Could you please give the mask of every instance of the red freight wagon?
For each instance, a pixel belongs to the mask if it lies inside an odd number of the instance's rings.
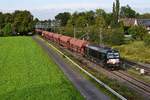
[[[87,41],[76,39],[71,39],[70,42],[70,49],[73,51],[77,52],[81,54],[85,54],[84,53],[85,46],[89,43]]]
[[[78,39],[72,38],[69,43],[70,43],[70,47],[69,45],[70,50],[75,51],[76,51],[76,46],[74,45],[77,40]]]
[[[75,45],[77,49],[76,52],[81,53],[79,54],[84,54],[85,46],[89,43],[87,41],[81,40],[77,40],[74,45]]]
[[[55,33],[53,35],[53,41],[57,43],[60,43],[60,37],[63,35]]]
[[[48,34],[48,38],[49,40],[53,40],[53,37],[54,33],[50,32]]]
[[[69,48],[69,42],[72,38],[73,37],[65,36],[61,36],[60,39],[60,45],[62,45],[64,47]]]
[[[47,40],[48,38],[48,32],[47,31],[43,31],[42,34],[42,36],[46,38]]]
[[[39,34],[41,34],[43,31],[39,29],[36,29],[35,32]]]

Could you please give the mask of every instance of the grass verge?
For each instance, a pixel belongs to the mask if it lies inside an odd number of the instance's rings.
[[[140,62],[146,63],[150,63],[150,48],[146,47],[144,44],[144,42],[140,41],[136,41],[125,45],[118,46],[114,46],[114,48],[117,48],[120,52],[122,57],[127,59],[130,60]]]
[[[0,100],[82,100],[84,99],[71,83],[66,77],[63,73],[53,61],[53,60],[48,57],[46,53],[33,41],[31,37],[2,37],[4,38],[0,38]]]

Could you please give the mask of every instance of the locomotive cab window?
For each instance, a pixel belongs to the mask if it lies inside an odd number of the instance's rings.
[[[119,58],[119,53],[117,52],[115,53],[108,53],[107,56],[108,59],[115,59]]]

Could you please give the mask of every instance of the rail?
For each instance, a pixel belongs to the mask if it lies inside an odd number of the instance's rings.
[[[113,94],[122,100],[127,100],[127,99],[118,93],[107,85],[98,79],[87,71],[81,67],[79,67],[81,66],[76,63],[70,58],[63,53],[54,46],[52,44],[48,43],[49,47],[50,46],[59,53],[66,58],[73,64],[85,73],[90,77],[95,80],[95,81],[101,85]]]

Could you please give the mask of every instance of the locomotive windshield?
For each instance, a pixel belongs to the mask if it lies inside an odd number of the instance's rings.
[[[112,53],[114,52],[110,53],[108,53],[107,56],[108,59],[118,59],[119,57],[119,53],[117,52]]]

